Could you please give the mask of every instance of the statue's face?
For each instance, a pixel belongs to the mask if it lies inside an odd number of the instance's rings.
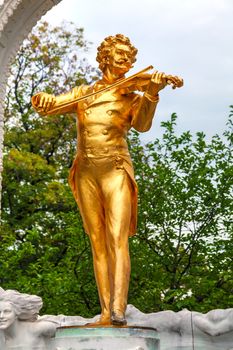
[[[114,73],[121,75],[125,74],[131,68],[132,64],[131,55],[131,51],[129,46],[124,44],[118,43],[113,46],[109,55],[109,59],[108,63],[109,69],[114,71]]]
[[[14,309],[11,303],[2,301],[0,301],[0,330],[2,330],[6,329],[12,325],[16,319],[17,317]]]

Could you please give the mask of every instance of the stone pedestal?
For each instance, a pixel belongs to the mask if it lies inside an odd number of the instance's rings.
[[[153,328],[129,327],[81,327],[75,326],[73,327],[62,327],[57,329],[56,336],[53,341],[52,348],[54,350],[159,350],[159,339],[157,331]]]

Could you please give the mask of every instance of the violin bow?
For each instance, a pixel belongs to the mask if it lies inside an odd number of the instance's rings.
[[[79,97],[75,99],[71,102],[65,102],[45,113],[48,115],[52,114],[59,110],[60,110],[60,108],[69,106],[69,105],[80,102],[96,95],[107,91],[115,87],[119,86],[123,84],[146,72],[149,70],[153,69],[153,66],[151,65],[134,74],[126,78],[123,78],[113,83],[106,87],[100,89],[100,90],[90,93],[87,94],[83,96]]]

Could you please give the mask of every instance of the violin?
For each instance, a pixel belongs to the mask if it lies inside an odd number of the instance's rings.
[[[96,91],[87,94],[83,96],[77,98],[73,100],[72,104],[88,99],[88,98],[96,95],[110,90],[114,88],[118,87],[123,90],[125,94],[137,91],[145,92],[150,81],[153,80],[153,76],[157,73],[155,72],[152,74],[144,73],[154,68],[150,65],[144,69],[128,77],[124,77],[109,85]],[[177,76],[167,75],[163,72],[162,76],[166,81],[166,85],[171,85],[173,89],[178,88],[183,86],[183,79]],[[68,106],[71,102],[65,102],[61,104],[48,112],[47,114],[53,114],[62,107]]]
[[[127,93],[138,91],[144,92],[146,91],[151,80],[153,81],[153,76],[158,72],[154,72],[153,74],[144,73],[144,71],[148,69],[148,68],[153,66],[151,66],[150,66],[144,70],[137,73],[133,76],[128,77],[130,78],[125,78],[124,81],[120,82],[119,85],[122,85],[121,88],[126,90]],[[161,78],[165,79],[167,85],[171,85],[173,89],[179,88],[183,86],[184,83],[182,78],[181,78],[177,76],[167,75],[163,73]]]

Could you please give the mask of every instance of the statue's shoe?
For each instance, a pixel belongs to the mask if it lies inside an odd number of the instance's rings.
[[[111,324],[117,326],[123,326],[127,324],[126,318],[125,317],[125,313],[120,311],[112,311],[111,318]]]
[[[111,325],[111,323],[110,316],[101,315],[99,319],[97,321],[85,324],[85,326],[94,326],[92,327],[96,326],[96,327],[100,326],[104,326]]]

